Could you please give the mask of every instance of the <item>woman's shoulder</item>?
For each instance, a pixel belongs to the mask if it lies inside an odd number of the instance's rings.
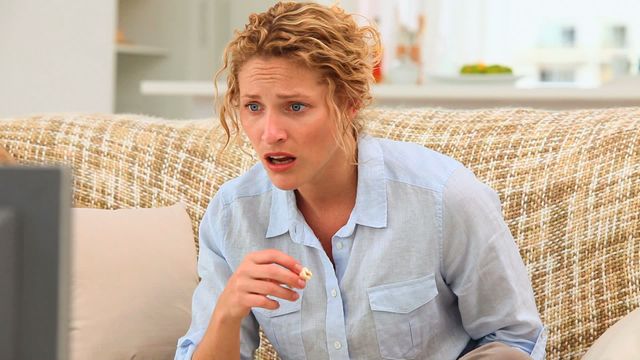
[[[414,185],[432,189],[442,189],[455,171],[464,168],[464,165],[455,159],[445,154],[416,143],[379,138],[373,138],[379,144],[384,161],[386,175],[389,180],[409,182]]]
[[[220,187],[211,202],[220,202],[222,206],[228,205],[242,198],[255,197],[269,192],[274,188],[261,163],[257,163],[247,171],[241,175],[225,182]]]

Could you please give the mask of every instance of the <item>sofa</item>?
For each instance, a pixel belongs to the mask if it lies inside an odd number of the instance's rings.
[[[638,307],[640,302],[640,107],[606,109],[555,111],[513,108],[471,110],[371,108],[359,113],[365,120],[367,134],[418,143],[455,158],[471,169],[479,178],[497,191],[502,201],[504,214],[531,278],[538,308],[548,332],[547,359],[579,359],[608,328]],[[130,114],[116,115],[75,113],[34,115],[0,120],[0,145],[20,164],[63,164],[73,169],[73,206],[108,209],[163,207],[179,202],[185,204],[193,229],[193,247],[198,248],[198,225],[209,201],[221,184],[248,169],[256,160],[248,143],[242,138],[220,154],[223,132],[215,119],[171,120]],[[262,335],[261,346],[256,352],[256,359],[274,359],[278,356]]]

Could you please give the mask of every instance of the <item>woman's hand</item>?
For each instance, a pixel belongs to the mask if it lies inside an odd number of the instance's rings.
[[[229,279],[224,289],[219,297],[207,330],[193,355],[193,359],[214,359],[220,357],[226,359],[240,359],[240,339],[241,323],[253,307],[260,307],[273,310],[279,308],[279,303],[266,297],[267,295],[286,300],[295,301],[299,296],[292,288],[303,289],[307,283],[298,276],[303,267],[292,257],[278,250],[271,249],[249,253]]]
[[[307,283],[298,276],[303,267],[292,257],[278,250],[268,249],[249,253],[229,279],[225,288],[219,298],[215,309],[214,316],[218,315],[229,320],[235,320],[240,321],[247,316],[252,307],[258,307],[273,310],[279,308],[279,303],[267,297],[267,295],[294,302],[299,296],[292,288],[303,289]]]

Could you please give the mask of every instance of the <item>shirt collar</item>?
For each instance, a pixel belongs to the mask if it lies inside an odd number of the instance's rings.
[[[362,225],[377,228],[383,228],[387,226],[387,203],[386,180],[383,154],[378,140],[364,134],[358,141],[358,181],[355,207],[352,216],[356,223]]]
[[[377,140],[365,134],[358,139],[358,176],[356,202],[347,227],[353,227],[352,221],[360,225],[378,228],[383,228],[387,226],[387,199],[384,160],[381,147]],[[290,230],[295,224],[298,212],[294,192],[290,190],[281,190],[273,185],[269,223],[266,234],[267,238],[275,237],[283,234]]]
[[[266,235],[267,238],[275,237],[283,234],[288,231],[291,224],[295,218],[295,214],[297,211],[297,207],[295,199],[295,195],[292,190],[284,191],[272,185],[272,195],[269,222]]]

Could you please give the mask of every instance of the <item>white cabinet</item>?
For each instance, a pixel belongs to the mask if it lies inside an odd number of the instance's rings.
[[[164,80],[211,80],[218,66],[218,57],[227,35],[224,30],[228,27],[229,0],[118,0],[117,28],[124,41],[119,41],[116,47],[115,84],[115,101],[114,112],[119,113],[133,112],[172,118],[181,118],[190,113],[191,99],[175,97],[168,98],[143,95],[140,91],[140,81],[151,79]]]

